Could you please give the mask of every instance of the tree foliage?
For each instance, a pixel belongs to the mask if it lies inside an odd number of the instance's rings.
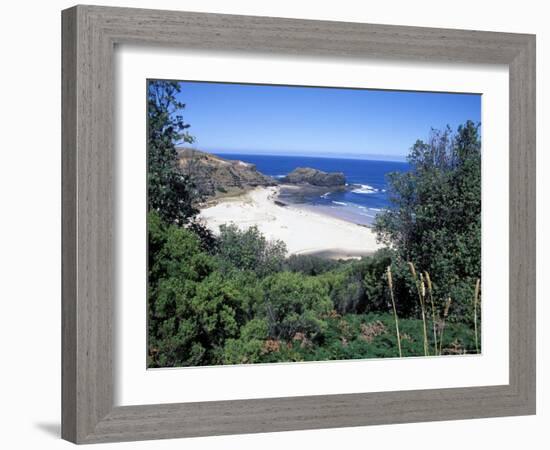
[[[269,241],[262,235],[256,226],[251,227],[245,230],[241,230],[234,224],[220,226],[220,234],[217,243],[217,253],[222,260],[226,262],[231,266],[243,270],[253,271],[259,276],[263,276],[282,270],[287,251],[285,242],[279,240]]]
[[[481,266],[481,160],[479,126],[469,120],[454,133],[448,128],[443,131],[433,131],[428,142],[417,141],[412,148],[408,159],[411,169],[404,173],[389,174],[390,199],[394,207],[377,216],[375,227],[380,240],[393,248],[401,261],[413,261],[420,270],[429,272],[435,285],[442,297],[451,297],[465,308],[465,303],[470,301],[475,280],[480,277]]]
[[[148,207],[149,211],[156,211],[165,222],[183,225],[198,212],[193,204],[196,195],[190,179],[178,169],[176,144],[181,142],[194,143],[194,137],[188,133],[189,124],[185,123],[181,114],[185,107],[185,103],[179,102],[177,94],[181,91],[180,84],[174,81],[154,80],[148,82],[148,105],[147,109],[148,125]]]

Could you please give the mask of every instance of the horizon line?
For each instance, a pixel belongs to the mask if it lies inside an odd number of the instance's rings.
[[[271,151],[258,153],[254,151],[246,150],[236,150],[228,149],[218,150],[202,149],[197,147],[185,146],[179,146],[175,148],[186,148],[221,155],[232,155],[255,156],[274,156],[297,157],[307,157],[316,158],[335,159],[368,160],[407,163],[407,155],[395,155],[395,156],[379,154],[367,154],[363,155],[327,153],[322,154],[284,153],[275,152]]]

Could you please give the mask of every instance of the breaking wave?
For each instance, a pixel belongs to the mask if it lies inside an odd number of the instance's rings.
[[[358,194],[370,194],[378,192],[378,189],[375,188],[369,185],[362,184],[360,187],[351,190],[351,192]]]

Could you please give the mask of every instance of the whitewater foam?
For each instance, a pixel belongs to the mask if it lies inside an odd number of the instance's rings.
[[[351,191],[352,193],[361,194],[370,194],[378,192],[378,189],[375,188],[369,185],[363,184],[361,184],[359,188],[352,189]]]

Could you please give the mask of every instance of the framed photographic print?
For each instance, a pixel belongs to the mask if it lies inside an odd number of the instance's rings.
[[[262,432],[527,414],[535,413],[535,38],[531,35],[84,6],[63,10],[63,438],[82,443]]]

